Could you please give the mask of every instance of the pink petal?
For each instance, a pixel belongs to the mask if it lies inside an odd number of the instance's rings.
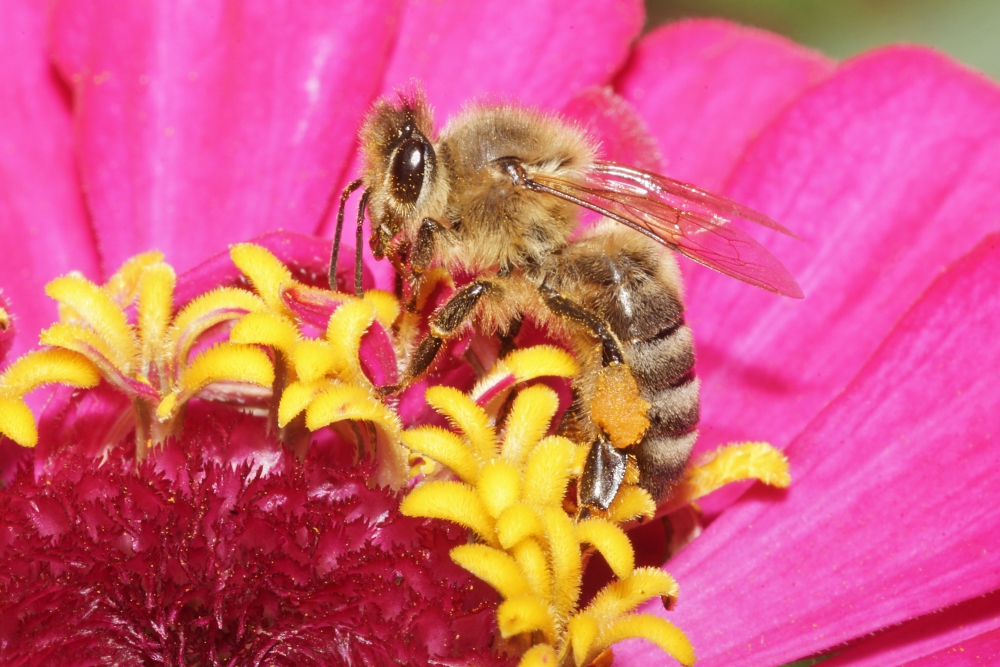
[[[702,449],[733,440],[766,440],[783,447],[857,372],[893,324],[943,266],[970,249],[984,234],[1000,227],[996,212],[1000,207],[1000,88],[932,51],[892,47],[846,63],[831,79],[806,93],[762,134],[739,164],[731,181],[731,197],[766,213],[801,235],[801,241],[768,233],[764,244],[792,270],[806,294],[804,301],[783,299],[697,267],[687,272],[688,318],[695,332],[702,383]]]
[[[693,20],[668,25],[650,33],[639,42],[627,67],[616,79],[616,89],[636,107],[653,131],[665,159],[664,173],[676,179],[692,182],[707,188],[719,188],[747,145],[776,114],[799,96],[805,89],[829,75],[833,68],[832,61],[775,35],[717,20]]]
[[[73,156],[71,118],[66,98],[45,55],[46,3],[14,0],[5,2],[0,17],[0,33],[3,37],[3,55],[0,59],[0,135],[0,284],[21,332],[13,346],[12,359],[37,343],[38,332],[56,318],[55,304],[43,294],[44,283],[74,268],[93,278],[99,277],[96,250],[79,190]]]
[[[1000,392],[991,369],[1000,368],[1000,346],[991,343],[1000,327],[1000,235],[991,235],[939,277],[903,318],[842,395],[816,417],[788,448],[793,481],[788,493],[777,494],[756,486],[740,504],[730,508],[668,566],[680,584],[680,602],[670,618],[689,634],[698,652],[700,667],[778,664],[826,650],[845,641],[1000,588],[1000,551],[995,548],[1000,525],[1000,486],[995,482],[1000,456],[994,437],[1000,430]],[[637,646],[621,664],[642,664],[654,651]]]
[[[995,665],[1000,657],[1000,630],[994,630],[963,641],[928,656],[905,663],[905,667],[967,667]]]
[[[589,88],[574,96],[561,110],[561,115],[569,121],[578,123],[585,128],[589,136],[599,147],[599,158],[657,172],[662,172],[660,151],[644,120],[627,100],[618,95],[608,86]]]
[[[824,667],[881,667],[906,663],[934,653],[944,647],[949,647],[956,644],[964,645],[978,636],[996,630],[1000,625],[1000,589],[984,596],[972,599],[940,612],[936,612],[885,630],[872,637],[864,638],[847,650],[824,662]]]
[[[392,0],[320,1],[235,3],[215,0],[193,3],[65,0],[56,7],[53,30],[54,53],[61,70],[73,86],[82,174],[106,266],[113,269],[132,253],[158,247],[179,270],[185,270],[231,243],[274,229],[314,231],[329,195],[354,150],[356,127],[377,88],[389,46],[396,9]]]
[[[410,0],[403,10],[397,41],[383,81],[383,94],[417,79],[434,107],[440,124],[476,96],[494,95],[553,110],[558,109],[574,94],[592,85],[607,83],[622,64],[633,41],[639,33],[644,19],[643,5],[635,0],[583,0],[570,6],[551,0],[489,0],[469,3],[462,0]]]

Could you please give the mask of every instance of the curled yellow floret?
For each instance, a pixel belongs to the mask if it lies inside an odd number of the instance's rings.
[[[537,595],[526,595],[515,598],[508,599],[500,605],[497,614],[498,626],[503,636],[507,638],[520,634],[531,634],[537,631],[542,632],[549,643],[555,643],[557,635],[555,616],[551,607],[547,602]]]
[[[70,275],[52,280],[46,287],[46,293],[64,307],[71,309],[77,318],[98,334],[107,343],[114,362],[127,370],[137,357],[139,352],[136,334],[121,307],[106,290],[78,275]]]
[[[683,665],[689,667],[695,663],[695,653],[691,642],[681,630],[663,618],[649,614],[635,614],[616,619],[602,629],[595,642],[592,652],[598,653],[618,642],[628,639],[643,639],[653,642]]]
[[[270,309],[283,313],[288,312],[282,298],[282,290],[295,282],[290,272],[280,260],[265,248],[254,244],[243,243],[234,245],[230,249],[230,257],[243,274],[250,280],[254,288]]]
[[[227,343],[220,343],[199,354],[189,366],[184,367],[181,373],[178,389],[167,396],[157,408],[157,416],[161,421],[169,418],[180,404],[212,383],[223,382],[247,383],[264,387],[270,387],[274,380],[274,370],[270,359],[265,352],[256,346]]]
[[[141,355],[144,373],[148,373],[151,366],[157,363],[163,357],[167,331],[173,316],[173,295],[176,279],[175,271],[168,264],[157,263],[146,266],[138,278],[138,331],[141,344]]]
[[[474,452],[484,460],[489,460],[497,455],[497,436],[489,421],[487,413],[469,397],[453,387],[436,386],[428,389],[424,398],[430,406],[446,417],[451,425],[460,431],[470,443]]]
[[[299,331],[291,319],[279,313],[272,311],[252,312],[244,316],[235,324],[230,332],[230,342],[244,344],[258,344],[272,347],[286,354],[290,352],[299,340]]]
[[[0,396],[0,434],[4,435],[22,447],[34,447],[38,440],[38,433],[33,414],[22,398],[15,396]]]
[[[544,385],[534,385],[518,393],[514,400],[506,425],[506,433],[501,452],[503,459],[515,465],[521,466],[528,454],[547,432],[558,407],[558,397],[554,390]]]
[[[424,455],[445,465],[449,468],[463,481],[472,485],[478,480],[480,465],[469,450],[458,436],[442,428],[433,426],[423,426],[406,431],[402,436],[402,443],[412,451]]]
[[[527,595],[531,592],[530,583],[513,557],[502,550],[483,545],[471,544],[453,548],[450,553],[451,558],[458,564],[492,586],[506,599]]]
[[[38,435],[33,414],[23,399],[24,395],[43,385],[60,384],[80,388],[96,387],[101,378],[99,371],[87,358],[73,351],[58,348],[30,352],[16,360],[0,376],[0,432],[24,448],[37,445]]]
[[[448,520],[468,528],[474,532],[488,544],[496,544],[495,532],[495,522],[489,515],[473,488],[459,483],[438,481],[421,485],[411,491],[403,500],[400,506],[400,512],[405,515]]]
[[[43,385],[56,383],[81,388],[96,386],[100,380],[100,376],[93,364],[87,359],[78,353],[62,349],[48,349],[28,353],[13,362],[0,376],[0,394],[22,396]]]
[[[758,480],[765,484],[779,488],[786,488],[791,480],[788,461],[782,452],[763,442],[751,442],[721,447],[709,453],[688,467],[686,475],[673,495],[667,508],[669,510],[689,504],[730,483],[747,480]]]

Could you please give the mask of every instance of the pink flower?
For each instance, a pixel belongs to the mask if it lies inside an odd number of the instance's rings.
[[[732,440],[767,440],[789,453],[794,482],[785,494],[753,489],[741,498],[720,493],[704,505],[714,523],[667,566],[680,582],[680,602],[666,616],[690,635],[702,665],[778,664],[817,654],[838,653],[827,665],[959,664],[976,656],[987,661],[998,653],[1000,485],[995,484],[1000,393],[991,379],[1000,357],[1000,236],[1000,169],[1000,90],[991,82],[926,49],[890,48],[839,65],[768,35],[717,22],[689,22],[656,30],[631,47],[643,22],[639,3],[589,1],[568,10],[558,3],[356,2],[149,4],[58,1],[49,13],[17,0],[0,17],[5,46],[0,104],[0,286],[18,327],[11,358],[27,349],[56,314],[41,285],[72,268],[100,281],[133,253],[157,247],[182,272],[228,245],[276,229],[327,235],[330,220],[320,221],[329,194],[352,177],[356,126],[373,98],[415,77],[422,82],[441,122],[476,94],[496,94],[557,111],[590,86],[608,84],[633,105],[657,141],[667,175],[714,188],[783,222],[803,240],[759,236],[797,277],[808,298],[786,301],[700,268],[685,267],[689,320],[696,334],[703,391],[701,450]],[[639,643],[616,648],[616,665],[645,664],[655,650]],[[5,440],[5,469],[25,456]]]

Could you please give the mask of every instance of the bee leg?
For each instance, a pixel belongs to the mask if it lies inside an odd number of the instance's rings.
[[[362,263],[363,241],[363,224],[368,201],[370,194],[370,190],[366,189],[363,193],[359,204],[357,220],[356,235],[355,268],[355,290],[356,294],[359,298],[363,297],[362,280]]]
[[[499,359],[502,359],[512,352],[515,346],[515,340],[523,324],[523,319],[519,316],[512,321],[505,332],[500,335],[500,347],[497,354]]]
[[[627,456],[625,452],[618,449],[602,434],[593,443],[587,456],[578,489],[580,504],[606,510],[614,499],[624,479]]]
[[[603,431],[591,446],[578,487],[580,505],[606,510],[617,494],[625,475],[627,454],[613,445]],[[624,359],[619,342],[605,322],[544,284],[539,288],[547,306],[553,313],[577,323],[588,329],[601,342],[603,365],[624,364]]]
[[[397,250],[389,255],[390,261],[394,269],[394,293],[399,301],[403,301],[404,289],[404,283],[408,284],[406,277],[409,274],[405,267],[410,252],[411,246],[408,242],[404,241],[398,245]]]
[[[553,313],[582,325],[601,341],[603,354],[602,358],[604,367],[617,363],[624,363],[624,359],[620,345],[607,324],[601,319],[586,311],[579,305],[561,295],[550,287],[543,284],[539,289],[547,306]]]
[[[492,280],[478,280],[471,283],[450,298],[430,324],[430,330],[427,336],[421,341],[399,383],[383,387],[379,390],[382,395],[395,393],[418,377],[429,368],[446,339],[456,331],[471,316],[480,300],[487,295],[498,293],[501,288]]]
[[[336,276],[343,226],[346,203],[350,195],[363,184],[362,179],[357,179],[347,185],[341,194],[330,262],[328,272],[328,280],[331,291],[338,291]],[[332,193],[327,209],[322,219],[325,219],[332,201]]]
[[[410,258],[411,275],[410,280],[411,298],[405,307],[410,312],[415,312],[420,289],[423,281],[423,274],[429,267],[433,259],[435,244],[434,235],[440,227],[433,219],[425,218],[422,223],[412,247]]]

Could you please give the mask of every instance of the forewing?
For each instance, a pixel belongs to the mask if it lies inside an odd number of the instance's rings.
[[[755,240],[734,224],[734,220],[747,220],[789,234],[788,230],[762,214],[695,187],[654,174],[612,163],[598,163],[583,183],[539,174],[530,179],[544,190],[616,220],[709,267],[764,289],[794,298],[802,298],[802,291],[786,268]]]

